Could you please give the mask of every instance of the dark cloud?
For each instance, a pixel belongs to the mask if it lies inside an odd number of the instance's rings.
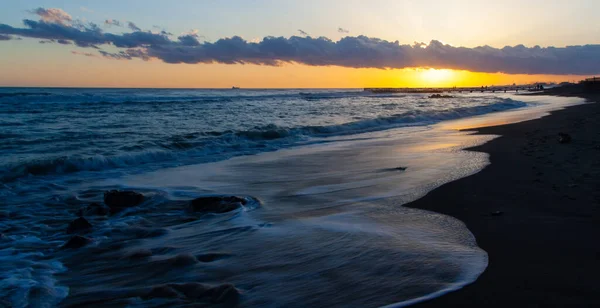
[[[75,51],[71,51],[72,54],[76,55],[80,55],[88,57],[99,57],[96,54],[83,52]]]
[[[127,24],[134,32],[118,34],[105,32],[96,25],[71,19],[69,15],[61,10],[40,8],[33,11],[41,17],[41,21],[25,20],[23,28],[0,24],[0,35],[5,39],[9,37],[17,38],[26,37],[54,43],[66,44],[71,42],[80,47],[100,48],[103,44],[125,49],[115,52],[98,51],[104,57],[122,60],[140,59],[147,60],[154,58],[169,63],[199,63],[252,64],[276,66],[285,63],[298,63],[316,66],[337,66],[357,68],[391,68],[424,67],[458,69],[480,72],[494,72],[536,74],[600,74],[600,45],[592,45],[557,47],[528,47],[521,45],[498,48],[487,46],[471,48],[451,46],[434,40],[428,44],[420,43],[409,45],[363,36],[347,36],[336,42],[324,37],[313,38],[308,36],[276,37],[266,37],[258,42],[249,42],[240,37],[223,38],[213,42],[200,42],[196,31],[180,35],[174,40],[166,30],[159,33],[143,31],[132,23]]]
[[[180,44],[186,46],[198,46],[201,44],[200,43],[197,38],[198,38],[198,35],[192,34],[188,34],[180,36],[178,38]]]
[[[38,42],[42,44],[56,43],[64,45],[68,45],[72,44],[72,42],[67,40],[61,39],[56,39],[58,40],[52,39],[48,39],[50,40],[42,40]]]
[[[112,19],[108,19],[106,20],[105,20],[104,24],[108,26],[115,26],[122,27],[122,25],[120,21]]]
[[[300,29],[297,30],[301,35],[308,36],[310,35],[306,32]]]
[[[139,58],[145,61],[149,60],[149,58],[143,50],[139,49],[128,49],[124,51],[120,51],[116,53],[112,53],[100,50],[99,52],[102,56],[118,60],[131,60],[135,58]]]
[[[137,25],[130,21],[128,23],[128,28],[129,28],[134,31],[141,31],[141,30]]]
[[[192,46],[185,46],[181,44],[167,44],[159,46],[149,46],[146,50],[146,56],[157,58],[169,63],[248,63],[266,65],[278,65],[292,62],[317,66],[338,66],[358,68],[392,68],[425,67],[460,69],[482,72],[495,72],[537,74],[593,74],[600,73],[600,45],[573,46],[558,48],[553,47],[543,48],[538,46],[531,48],[520,45],[512,47],[508,46],[500,49],[487,46],[473,48],[457,47],[446,45],[438,41],[432,41],[427,45],[419,45],[411,46],[363,36],[347,37],[335,42],[326,38],[314,38],[293,36],[289,38],[277,37],[267,37],[256,43],[246,41],[239,37],[221,39],[213,43],[207,42]]]
[[[350,32],[349,30],[339,27],[338,30],[339,33],[343,33],[346,34]]]

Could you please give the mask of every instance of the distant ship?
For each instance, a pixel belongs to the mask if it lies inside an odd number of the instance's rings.
[[[240,87],[232,86],[232,90],[236,90],[241,88]]]

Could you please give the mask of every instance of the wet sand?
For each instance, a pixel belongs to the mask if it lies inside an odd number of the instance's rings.
[[[479,173],[441,186],[422,198],[405,206],[428,210],[453,216],[463,221],[475,236],[479,246],[489,253],[489,266],[476,282],[460,290],[420,304],[414,307],[506,307],[513,305],[530,307],[565,306],[600,306],[600,287],[598,283],[600,272],[600,215],[600,103],[591,103],[556,111],[543,118],[514,124],[477,129],[478,134],[502,135],[497,139],[469,150],[490,153],[491,164]],[[568,133],[573,141],[563,144],[558,142],[558,132]],[[600,97],[587,95],[588,100],[598,102]]]

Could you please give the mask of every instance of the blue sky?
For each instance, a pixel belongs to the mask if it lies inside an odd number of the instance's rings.
[[[433,0],[409,1],[377,0],[280,1],[270,0],[240,1],[145,0],[61,1],[42,0],[22,1],[3,0],[0,11],[0,77],[0,85],[169,86],[188,86],[217,87],[235,84],[270,87],[275,84],[283,87],[328,85],[332,86],[419,85],[412,82],[414,71],[401,71],[414,68],[463,70],[489,74],[532,74],[546,77],[492,78],[498,82],[545,80],[572,80],[576,78],[556,76],[600,74],[600,24],[597,20],[600,4],[597,0],[560,1],[556,0],[505,1]],[[53,32],[49,39],[44,33],[24,34],[36,30],[23,23],[24,19],[48,27],[64,26],[66,30],[81,31],[77,24],[98,24],[102,38],[98,44],[83,40]],[[31,13],[36,8],[54,8],[69,15],[68,21],[46,21],[42,15]],[[109,19],[135,23],[141,30],[104,24]],[[146,35],[151,32],[161,43],[148,40],[128,41],[128,34]],[[194,46],[188,46],[179,38],[186,33],[196,33],[191,41]],[[423,42],[427,49],[401,47]],[[289,38],[295,36],[306,38],[299,29],[312,37],[305,41]],[[268,36],[283,37],[279,42],[263,40]],[[117,41],[127,41],[130,47],[119,47]],[[173,34],[161,38],[161,29]],[[325,37],[330,43],[319,42],[318,37]],[[244,47],[227,48],[232,44],[242,44]],[[572,45],[588,45],[581,48],[564,47]],[[449,79],[448,85],[457,81]]]
[[[0,22],[18,26],[23,18],[32,18],[26,11],[38,7],[59,7],[76,18],[81,18],[101,24],[105,19],[112,19],[133,21],[144,29],[160,26],[175,34],[195,29],[208,40],[238,35],[248,39],[255,39],[270,35],[277,36],[296,35],[299,28],[314,36],[325,36],[335,40],[343,35],[336,30],[340,27],[350,30],[350,35],[365,35],[405,43],[416,41],[428,42],[433,39],[456,45],[472,47],[486,44],[497,47],[516,44],[553,46],[600,43],[600,24],[597,19],[600,8],[600,1],[590,0],[568,1],[549,0],[543,1],[465,1],[424,0],[420,1],[360,1],[356,0],[336,1],[276,1],[272,0],[238,1],[194,1],[188,0],[178,1],[136,0],[122,1],[112,0],[92,1],[88,0],[78,1],[4,1],[0,13]]]

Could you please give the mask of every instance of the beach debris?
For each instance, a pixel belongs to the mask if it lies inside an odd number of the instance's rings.
[[[562,144],[569,143],[570,143],[572,139],[570,135],[565,133],[559,132],[558,135],[558,142]]]
[[[70,222],[67,228],[67,233],[69,234],[89,231],[92,227],[92,226],[84,217],[80,217]]]
[[[110,208],[104,205],[102,205],[97,203],[93,203],[89,205],[81,208],[80,208],[78,212],[78,216],[82,217],[85,216],[105,216],[109,214],[110,212]]]
[[[500,216],[504,214],[504,212],[500,211],[494,211],[489,214],[492,216]]]
[[[429,98],[435,99],[440,98],[452,98],[454,97],[450,95],[436,94],[432,94],[434,95],[430,95]]]
[[[118,210],[129,207],[137,206],[144,201],[144,197],[142,194],[132,191],[126,191],[112,190],[104,193],[104,203],[109,206],[111,210]]]
[[[219,213],[223,213],[232,211],[237,209],[248,203],[248,200],[244,198],[235,196],[209,196],[205,197],[200,197],[195,199],[190,202],[190,210],[194,212]]]
[[[83,247],[87,245],[92,242],[92,240],[88,238],[81,236],[75,235],[77,236],[74,236],[70,239],[62,246],[61,245],[61,249],[75,249]]]

